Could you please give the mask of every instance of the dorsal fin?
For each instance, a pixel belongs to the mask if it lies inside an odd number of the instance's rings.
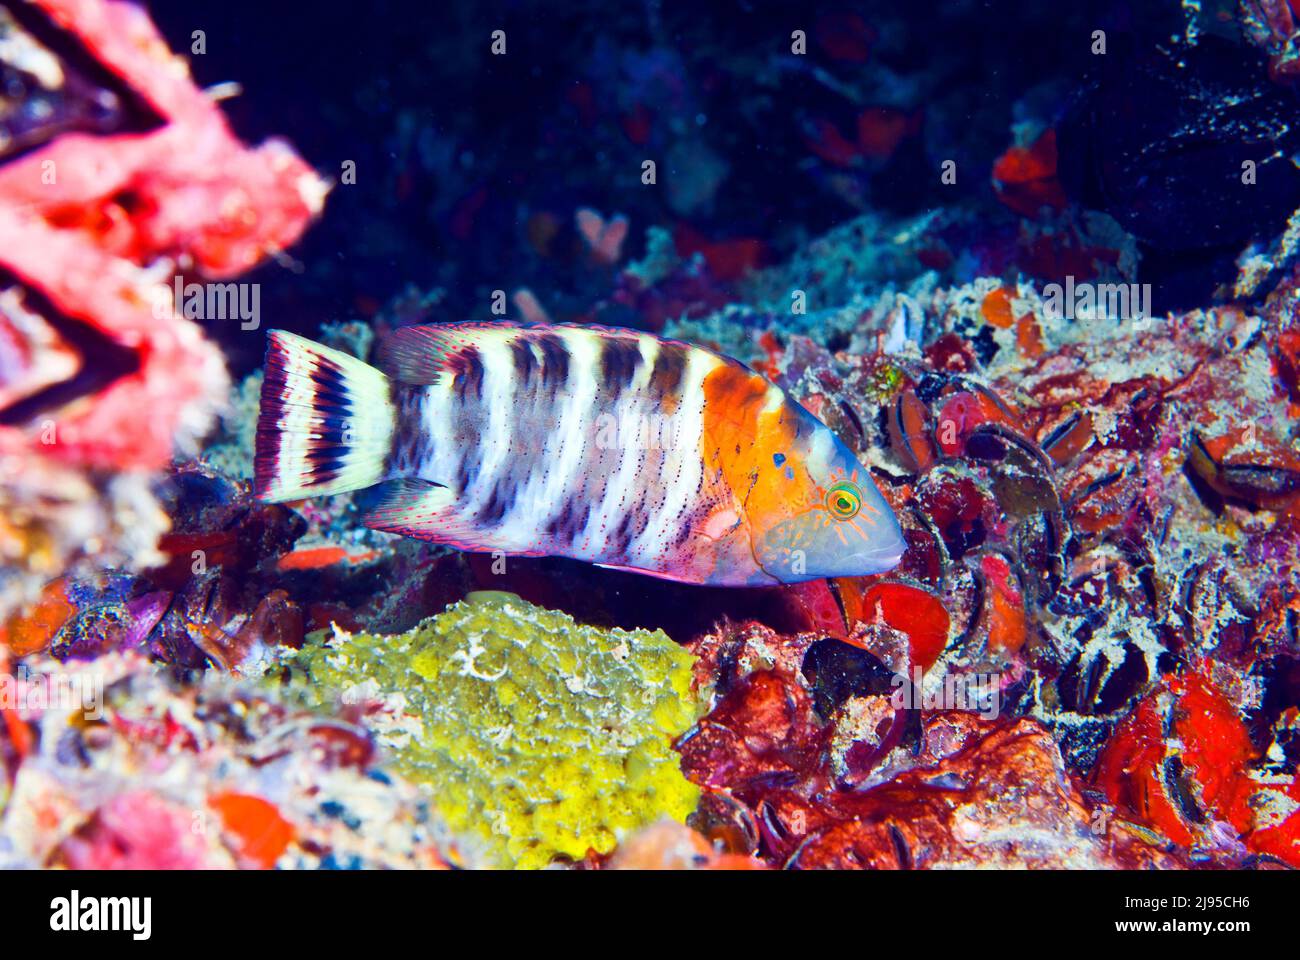
[[[420,325],[401,328],[386,336],[378,348],[379,366],[393,380],[412,385],[430,385],[440,382],[443,376],[455,376],[464,372],[484,349],[507,346],[520,340],[537,343],[554,340],[554,335],[576,332],[593,339],[626,344],[637,344],[647,334],[637,331],[590,324],[516,324],[508,322],[472,322]],[[654,338],[659,349],[692,349],[691,345],[677,341]]]
[[[465,352],[476,348],[486,333],[493,332],[499,334],[518,329],[504,324],[487,322],[468,322],[449,324],[429,324],[401,328],[386,336],[379,345],[379,367],[395,380],[412,385],[428,385],[437,383],[443,374],[457,372],[460,367],[458,360]]]

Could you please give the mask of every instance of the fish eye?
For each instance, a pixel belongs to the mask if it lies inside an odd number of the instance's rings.
[[[827,510],[835,519],[843,521],[853,518],[859,511],[862,505],[862,496],[860,488],[855,484],[849,481],[842,481],[830,487],[825,496],[825,505]]]

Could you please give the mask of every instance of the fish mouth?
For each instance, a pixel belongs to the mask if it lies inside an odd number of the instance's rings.
[[[846,575],[864,576],[888,572],[898,566],[907,550],[907,543],[900,529],[888,543],[865,550],[855,552],[846,559],[845,566],[852,565],[858,572]]]
[[[859,567],[860,572],[854,575],[864,576],[888,572],[898,566],[905,552],[905,545],[895,550],[883,551],[874,551],[869,553],[855,554],[852,558],[852,562]]]
[[[762,571],[779,583],[795,583],[819,579],[866,576],[885,573],[897,567],[906,551],[906,544],[900,539],[897,545],[891,545],[885,548],[857,552],[837,558],[833,570],[811,565],[806,573],[794,573],[786,563],[761,562],[756,554],[755,559]]]
[[[837,557],[833,565],[835,572],[823,575],[839,577],[865,576],[887,572],[898,565],[905,551],[905,545],[889,545],[884,547],[859,551]]]

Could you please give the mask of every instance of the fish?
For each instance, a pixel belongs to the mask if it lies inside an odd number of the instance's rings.
[[[254,458],[254,494],[262,501],[283,503],[382,485],[379,502],[361,521],[367,526],[468,551],[504,556],[560,556],[683,583],[720,586],[765,586],[882,573],[898,564],[906,545],[897,518],[866,468],[836,435],[782,389],[743,364],[702,347],[638,331],[586,325],[467,322],[405,326],[379,342],[377,366],[281,329],[269,331]]]

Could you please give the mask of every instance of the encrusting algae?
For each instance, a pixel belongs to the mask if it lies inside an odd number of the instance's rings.
[[[609,853],[623,834],[666,817],[681,821],[695,809],[699,791],[683,777],[671,742],[692,727],[703,707],[691,687],[692,656],[660,631],[605,629],[579,624],[568,615],[538,607],[508,593],[479,592],[401,635],[350,634],[338,628],[331,645],[308,644],[298,656],[323,704],[334,698],[380,700],[392,719],[380,720],[383,739],[394,754],[394,768],[411,780],[431,785],[440,812],[454,832],[481,837],[489,863],[500,866],[537,869],[560,857],[579,860],[591,851]]]

